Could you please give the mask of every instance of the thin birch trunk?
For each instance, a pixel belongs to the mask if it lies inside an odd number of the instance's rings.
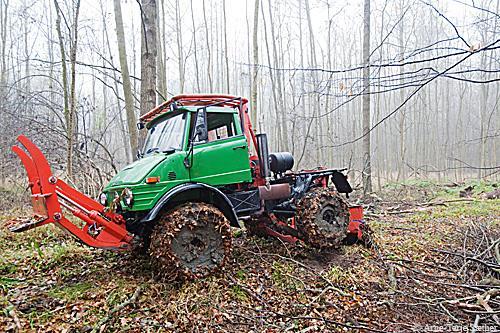
[[[131,83],[128,66],[125,40],[121,6],[120,0],[114,0],[114,6],[116,29],[121,73],[123,84],[123,89],[127,122],[127,126],[129,139],[130,152],[135,152],[138,148],[138,133],[136,125],[137,121],[134,108],[134,103]],[[135,154],[132,154],[132,158],[135,159]]]

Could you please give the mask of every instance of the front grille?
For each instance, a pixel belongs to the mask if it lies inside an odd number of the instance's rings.
[[[171,180],[175,180],[176,178],[176,173],[172,171],[171,170],[168,174],[168,179]]]

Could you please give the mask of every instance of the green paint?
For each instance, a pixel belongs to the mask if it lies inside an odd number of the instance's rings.
[[[162,152],[168,147],[163,147],[161,137],[169,138],[169,132],[160,130],[164,121],[168,121],[176,116],[168,113],[160,115],[145,126],[149,129],[155,126],[158,149],[151,151],[144,157],[122,169],[109,183],[105,188],[109,202],[126,187],[132,190],[134,197],[134,203],[131,208],[121,203],[122,208],[132,211],[149,211],[163,195],[174,187],[187,182],[197,182],[217,186],[248,182],[252,182],[249,160],[249,154],[248,145],[241,129],[239,116],[236,110],[216,107],[206,110],[213,120],[220,115],[226,115],[224,119],[232,119],[228,114],[232,114],[234,136],[207,142],[194,144],[191,159],[191,168],[186,168],[184,161],[189,152],[189,136],[196,114],[196,109],[191,107],[182,109],[178,119],[182,118],[184,128],[178,133],[183,133],[183,138],[165,140],[169,143],[174,142],[182,142],[175,151]],[[160,182],[153,184],[146,184],[146,179],[150,177],[160,177]],[[146,145],[150,148],[157,148],[151,139]],[[166,125],[164,129],[170,129]],[[179,131],[178,127],[174,130]]]

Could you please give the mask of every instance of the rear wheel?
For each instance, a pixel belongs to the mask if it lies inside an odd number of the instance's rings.
[[[308,244],[317,248],[329,248],[339,246],[346,237],[349,223],[349,212],[348,205],[340,195],[332,189],[326,188],[316,188],[307,193],[300,201],[297,206],[298,228],[302,239]]]
[[[185,203],[163,214],[158,221],[151,236],[150,253],[153,264],[164,276],[171,278],[181,277],[189,279],[202,278],[210,275],[219,270],[225,263],[230,255],[231,247],[231,232],[229,222],[222,213],[214,206],[203,203]]]

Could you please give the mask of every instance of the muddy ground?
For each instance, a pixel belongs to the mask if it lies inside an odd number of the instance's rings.
[[[10,233],[0,225],[0,331],[17,332],[304,332],[454,332],[494,332],[500,329],[500,199],[487,200],[482,193],[493,190],[496,184],[476,184],[471,197],[459,198],[459,192],[468,185],[462,184],[442,186],[427,182],[390,185],[373,197],[373,201],[368,207],[368,220],[375,235],[377,247],[370,250],[359,246],[344,246],[334,251],[322,252],[300,245],[284,244],[277,240],[256,238],[237,231],[233,244],[234,255],[221,274],[203,280],[182,283],[161,281],[153,274],[146,258],[84,247],[52,225],[19,234]],[[4,195],[0,213],[2,221],[23,213],[19,199]]]

